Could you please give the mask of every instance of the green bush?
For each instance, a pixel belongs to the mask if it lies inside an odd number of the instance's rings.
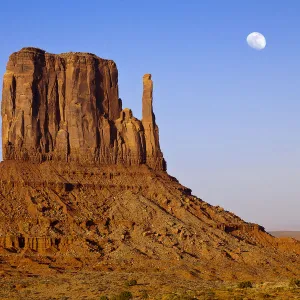
[[[137,280],[133,279],[128,281],[124,284],[128,287],[137,285]]]
[[[294,278],[290,280],[289,285],[291,287],[300,287],[300,280],[295,278]]]
[[[252,288],[253,286],[251,282],[249,281],[243,281],[245,282],[241,282],[238,284],[238,288]]]

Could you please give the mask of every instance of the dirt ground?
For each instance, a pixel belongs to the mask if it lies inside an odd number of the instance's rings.
[[[28,272],[27,273],[13,272],[1,274],[0,283],[0,299],[106,299],[101,297],[106,296],[110,299],[131,299],[118,297],[121,293],[126,291],[132,295],[132,299],[226,299],[230,300],[253,299],[300,299],[300,288],[296,286],[291,286],[291,280],[277,281],[275,277],[273,282],[253,282],[251,288],[239,288],[240,282],[205,281],[195,277],[187,278],[186,274],[166,274],[159,272],[148,273],[106,272],[83,272],[65,271],[61,273],[58,271],[50,275],[39,275]]]

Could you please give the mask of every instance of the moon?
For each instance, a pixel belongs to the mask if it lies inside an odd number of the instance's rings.
[[[266,41],[265,36],[258,32],[251,32],[247,37],[247,42],[250,47],[257,50],[263,50],[266,46]]]

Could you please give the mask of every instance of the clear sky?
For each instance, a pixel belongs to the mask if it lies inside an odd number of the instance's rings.
[[[53,53],[76,51],[92,52],[101,57],[115,60],[119,70],[119,88],[124,107],[130,107],[136,117],[141,118],[142,77],[144,73],[152,73],[154,84],[154,108],[160,130],[161,146],[168,164],[168,172],[179,179],[181,183],[191,188],[194,194],[214,205],[219,205],[248,221],[260,223],[268,230],[300,230],[300,158],[300,38],[300,2],[296,0],[266,0],[262,1],[220,0],[192,0],[186,1],[154,0],[150,1],[132,0],[94,0],[80,1],[60,0],[44,1],[2,0],[0,7],[0,67],[1,81],[9,55],[25,46],[35,46]],[[266,36],[267,46],[263,51],[257,51],[247,46],[246,39],[248,34],[254,31],[260,32]]]

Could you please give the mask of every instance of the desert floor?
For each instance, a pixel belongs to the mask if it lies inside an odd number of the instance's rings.
[[[300,299],[300,287],[297,287],[297,281],[288,280],[278,282],[275,277],[273,282],[266,282],[260,281],[255,283],[251,283],[253,287],[242,287],[241,283],[206,281],[193,277],[188,274],[182,274],[182,276],[171,276],[173,274],[151,273],[101,272],[77,272],[65,271],[62,273],[43,275],[37,275],[30,273],[2,273],[2,275],[0,270],[0,299],[104,299],[163,299],[167,300],[172,299],[226,299],[230,300],[255,299]],[[243,283],[247,286],[249,283]]]

